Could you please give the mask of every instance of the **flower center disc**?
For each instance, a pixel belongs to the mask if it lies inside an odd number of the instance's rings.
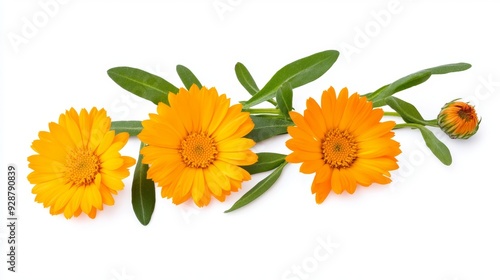
[[[349,133],[338,129],[332,129],[327,132],[322,142],[322,147],[323,159],[326,164],[328,164],[333,168],[346,168],[351,166],[357,157],[357,153],[358,149],[357,144],[354,140],[353,136]]]
[[[459,117],[466,122],[467,122],[473,119],[473,111],[472,107],[468,106],[462,106],[458,112]]]
[[[182,158],[184,162],[188,167],[197,168],[206,168],[213,163],[216,159],[218,152],[214,139],[208,136],[204,133],[190,133],[181,143],[180,153]]]
[[[95,179],[96,175],[99,171],[100,167],[100,162],[98,157],[94,153],[89,150],[85,148],[81,148],[73,151],[67,156],[66,163],[66,178],[76,186],[87,186],[91,184]]]

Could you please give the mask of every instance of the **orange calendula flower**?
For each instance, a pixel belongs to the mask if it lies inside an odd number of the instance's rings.
[[[257,155],[249,149],[255,145],[254,141],[243,137],[253,129],[254,125],[248,112],[242,112],[242,104],[230,105],[230,101],[225,94],[219,96],[215,88],[199,88],[194,84],[189,90],[181,88],[177,94],[169,93],[168,97],[169,105],[159,102],[157,109],[158,114],[150,114],[150,119],[142,122],[143,130],[138,136],[141,141],[147,144],[141,151],[144,157],[142,162],[150,165],[147,176],[158,184],[162,189],[161,193],[163,197],[172,198],[174,204],[180,204],[191,198],[198,207],[208,205],[212,196],[222,202],[230,192],[240,190],[242,181],[250,180],[250,174],[239,166],[251,165],[257,161]]]
[[[286,146],[294,152],[285,157],[288,162],[295,163],[301,163],[300,172],[307,174],[316,173],[311,189],[316,196],[316,203],[322,203],[332,190],[336,194],[341,194],[344,190],[351,194],[355,191],[357,185],[368,186],[373,183],[386,184],[391,182],[389,171],[399,168],[395,157],[401,153],[398,142],[392,139],[395,133],[390,130],[396,125],[394,121],[380,122],[383,115],[382,109],[373,109],[371,102],[367,101],[366,97],[361,97],[356,93],[349,97],[347,88],[342,89],[338,97],[334,89],[331,87],[322,93],[321,108],[314,99],[308,98],[303,116],[295,112],[289,113],[296,126],[288,127],[288,132],[292,138],[286,142]]]
[[[31,191],[36,194],[35,201],[43,203],[44,207],[50,207],[50,214],[63,214],[67,219],[78,216],[83,212],[91,218],[95,218],[97,210],[102,210],[104,205],[114,205],[114,195],[125,186],[122,180],[130,174],[128,168],[135,164],[135,159],[125,156],[121,156],[119,152],[127,142],[129,137],[128,133],[122,133],[115,135],[115,131],[110,131],[111,121],[104,109],[99,110],[92,108],[89,113],[85,108],[79,113],[73,108],[60,115],[58,123],[49,122],[49,132],[41,131],[38,139],[33,142],[32,148],[37,154],[28,157],[29,166],[33,171],[28,176],[29,183],[36,184]]]
[[[467,139],[476,133],[479,127],[480,123],[474,107],[464,102],[454,100],[444,105],[439,114],[437,119],[439,127],[448,135],[453,139],[459,138],[460,139]]]

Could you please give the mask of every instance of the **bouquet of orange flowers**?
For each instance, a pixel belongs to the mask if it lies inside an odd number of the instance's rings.
[[[50,208],[51,215],[62,214],[67,218],[79,216],[82,212],[92,218],[106,205],[114,205],[114,195],[124,188],[123,179],[130,175],[129,168],[135,164],[132,187],[132,206],[139,221],[145,226],[150,222],[155,206],[155,185],[161,188],[161,196],[170,199],[175,205],[191,201],[199,207],[207,206],[213,197],[222,202],[229,195],[240,190],[244,182],[250,180],[253,174],[264,172],[271,173],[245,193],[225,212],[231,212],[248,204],[266,192],[278,179],[287,163],[301,163],[300,173],[315,174],[311,188],[317,203],[322,203],[330,193],[354,193],[358,185],[387,184],[391,182],[390,172],[398,168],[397,157],[401,152],[399,143],[393,139],[396,130],[406,128],[417,129],[434,155],[446,166],[452,163],[451,151],[433,134],[432,127],[439,128],[452,138],[467,139],[477,132],[480,122],[473,106],[465,102],[454,100],[444,105],[433,120],[425,120],[413,104],[393,96],[399,92],[423,83],[432,76],[467,70],[472,66],[466,63],[449,64],[425,69],[406,76],[366,94],[350,93],[347,88],[337,89],[330,87],[323,92],[320,100],[308,99],[303,114],[293,111],[293,90],[317,79],[332,67],[340,53],[334,50],[328,50],[299,59],[279,69],[261,89],[242,62],[235,65],[236,78],[250,95],[248,100],[232,104],[228,95],[219,93],[214,87],[206,87],[186,66],[178,65],[176,69],[184,87],[179,88],[162,78],[139,69],[128,67],[118,67],[107,70],[109,77],[124,89],[157,105],[157,111],[144,120],[111,121],[105,109],[76,110],[72,108],[60,115],[58,122],[49,122],[49,131],[41,131],[31,146],[36,153],[28,158],[29,166],[33,171],[28,175],[36,201]],[[292,151],[288,155],[270,152],[254,153],[252,149],[256,143],[283,134],[290,134],[286,146]],[[121,155],[120,151],[127,143],[129,137],[137,137],[141,141],[140,152],[136,158]],[[384,116],[396,117],[401,121],[383,120]],[[267,102],[271,108],[254,107]]]

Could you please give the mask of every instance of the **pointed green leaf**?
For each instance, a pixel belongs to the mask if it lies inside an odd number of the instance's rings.
[[[255,163],[249,166],[240,166],[247,171],[251,174],[254,174],[268,171],[273,169],[277,167],[282,164],[285,160],[286,155],[282,154],[274,153],[262,152],[264,153],[257,153],[258,158],[258,162]]]
[[[402,117],[405,122],[409,123],[413,123],[425,125],[429,123],[428,121],[424,120],[418,110],[413,105],[398,98],[391,96],[386,98],[385,99],[385,103],[397,112]]]
[[[246,109],[275,97],[277,91],[283,84],[289,82],[292,88],[296,88],[313,81],[322,76],[326,71],[330,69],[337,59],[339,55],[339,52],[334,50],[327,50],[295,61],[285,66],[276,72],[273,76],[263,88],[253,96],[244,104],[244,108]]]
[[[126,90],[138,96],[157,104],[161,101],[168,104],[168,92],[176,93],[178,92],[178,88],[162,78],[139,69],[128,67],[116,67],[108,70],[107,72],[110,78],[120,86]]]
[[[279,108],[283,114],[287,119],[290,119],[289,112],[293,110],[292,104],[293,98],[293,91],[291,86],[290,83],[285,83],[278,91],[276,94],[276,100]]]
[[[240,83],[252,96],[256,94],[259,90],[259,89],[253,78],[248,70],[242,63],[238,62],[235,66],[235,71],[237,78]]]
[[[368,100],[372,100],[382,91],[386,89],[384,88],[386,88],[391,84],[386,84],[388,85],[385,85],[381,87],[375,91],[367,94],[361,95],[367,97]]]
[[[284,162],[276,168],[271,174],[262,180],[246,193],[237,201],[234,204],[231,208],[225,211],[225,213],[231,212],[240,208],[250,203],[259,197],[263,194],[270,189],[280,176],[284,167],[286,166],[287,162]]]
[[[294,126],[294,123],[292,121],[286,120],[281,117],[256,116],[251,116],[251,118],[255,124],[254,129],[244,137],[252,139],[256,142],[259,142],[277,135],[286,134],[288,126]]]
[[[394,94],[400,91],[404,90],[422,83],[429,79],[432,74],[428,71],[423,71],[412,74],[400,79],[389,85],[385,88],[379,92],[379,93],[373,100],[373,107],[378,107],[386,105],[384,100],[385,98]]]
[[[147,178],[148,165],[142,163],[143,154],[139,154],[138,160],[135,168],[132,186],[132,205],[136,216],[141,223],[141,224],[146,225],[150,222],[154,210],[155,204],[155,185],[153,181]],[[141,143],[141,149],[145,146]]]
[[[471,64],[467,63],[455,63],[451,64],[448,64],[430,68],[423,70],[424,71],[429,71],[433,74],[439,75],[440,74],[445,74],[455,72],[464,71],[470,68],[471,68]]]
[[[253,96],[254,95],[259,91],[259,89],[253,78],[248,70],[242,63],[238,62],[235,66],[235,71],[237,78],[242,86],[247,90],[249,94]],[[268,99],[267,101],[277,107],[277,103],[272,99]],[[243,101],[239,102],[243,105],[247,102]]]
[[[376,91],[365,95],[369,100],[373,101],[373,107],[378,107],[386,105],[384,101],[385,98],[394,94],[398,92],[417,85],[422,83],[429,79],[431,75],[437,75],[450,73],[455,72],[463,71],[468,69],[472,66],[467,63],[456,63],[452,64],[448,64],[434,67],[422,70],[409,75],[402,78],[396,81],[391,84],[386,85],[380,88]]]
[[[117,134],[123,132],[128,132],[130,136],[137,136],[142,130],[142,122],[140,121],[114,121],[112,122],[111,123],[111,130],[115,130],[116,135]]]
[[[446,145],[439,140],[430,130],[425,127],[421,125],[419,125],[415,126],[419,129],[423,137],[426,144],[435,156],[444,164],[448,166],[451,165],[452,161],[452,157],[450,152]]]
[[[186,89],[190,89],[190,87],[194,84],[198,86],[198,88],[201,88],[202,86],[201,82],[197,79],[197,77],[193,74],[191,70],[190,70],[186,67],[182,65],[177,65],[176,70],[181,80],[186,88]]]

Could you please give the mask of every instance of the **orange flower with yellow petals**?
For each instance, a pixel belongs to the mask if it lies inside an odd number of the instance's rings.
[[[257,161],[257,155],[250,150],[255,144],[254,140],[243,138],[253,129],[254,125],[248,112],[242,112],[242,104],[230,105],[230,101],[225,94],[219,96],[215,88],[199,88],[194,84],[189,90],[181,88],[177,94],[169,93],[168,97],[169,105],[159,102],[157,109],[158,114],[150,114],[150,119],[142,122],[144,128],[138,136],[141,141],[147,144],[141,151],[144,157],[142,162],[150,165],[147,176],[158,184],[162,189],[161,193],[163,197],[172,198],[174,204],[181,204],[190,198],[200,207],[209,204],[212,196],[220,201],[224,201],[226,196],[232,192],[239,190],[243,181],[251,180],[250,174],[239,166],[251,165]]]
[[[50,214],[63,214],[67,219],[78,216],[83,212],[91,218],[95,218],[97,210],[102,210],[104,205],[114,205],[113,195],[124,188],[123,179],[130,175],[128,168],[134,165],[136,159],[126,156],[121,156],[119,152],[126,144],[129,137],[129,133],[122,133],[115,135],[115,131],[110,130],[111,121],[104,109],[99,110],[92,108],[89,113],[85,108],[79,113],[72,108],[64,114],[60,115],[58,123],[53,122],[49,123],[49,132],[41,131],[38,139],[33,142],[32,147],[37,154],[28,157],[29,167],[34,170],[28,176],[29,183],[36,184],[31,191],[36,194],[35,201],[43,203],[44,207],[50,207]]]
[[[394,170],[398,168],[396,157],[401,153],[398,142],[392,139],[395,133],[390,130],[396,125],[394,121],[380,122],[383,115],[382,109],[373,109],[371,102],[367,101],[366,97],[361,97],[356,93],[349,97],[347,88],[342,89],[338,97],[332,87],[322,93],[321,106],[312,98],[307,99],[304,115],[294,112],[289,113],[296,126],[288,127],[288,132],[292,138],[287,141],[286,146],[293,151],[285,159],[291,163],[301,163],[300,172],[308,174],[316,173],[311,188],[316,197],[316,203],[322,203],[332,190],[336,195],[346,191],[352,194],[358,185],[368,186],[374,183],[385,184],[391,182],[389,171]]]

